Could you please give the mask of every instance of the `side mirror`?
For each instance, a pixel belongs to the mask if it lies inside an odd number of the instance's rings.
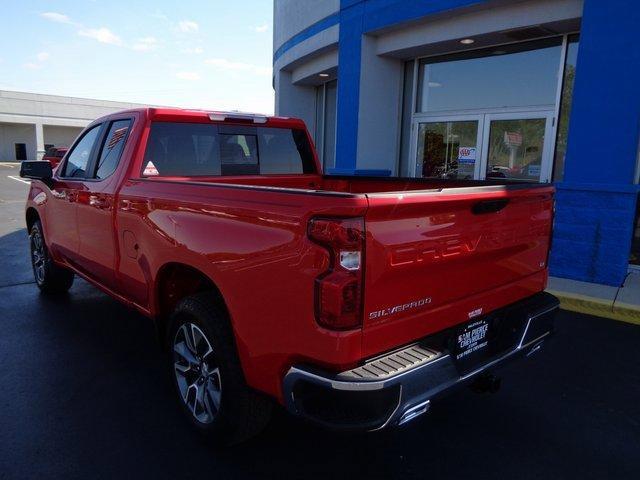
[[[40,180],[48,186],[51,187],[53,183],[53,170],[49,161],[25,161],[21,162],[20,175],[21,178],[26,178]]]

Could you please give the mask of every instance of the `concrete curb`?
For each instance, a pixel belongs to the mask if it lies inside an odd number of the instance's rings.
[[[547,291],[557,297],[560,301],[560,307],[565,310],[597,316],[625,322],[640,325],[640,305],[635,305],[618,302],[613,303],[610,301],[588,296],[549,289]]]

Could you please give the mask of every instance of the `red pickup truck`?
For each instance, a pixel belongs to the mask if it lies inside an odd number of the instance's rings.
[[[223,442],[236,442],[259,431],[267,422],[274,399],[295,415],[335,428],[372,430],[405,423],[428,410],[434,400],[453,388],[479,378],[508,359],[536,351],[551,332],[558,301],[545,292],[554,195],[553,186],[493,179],[489,181],[406,179],[323,175],[308,132],[301,120],[230,113],[148,108],[120,112],[96,120],[83,131],[54,173],[48,162],[22,162],[21,176],[32,179],[26,210],[34,274],[39,288],[46,293],[66,292],[76,274],[125,304],[152,318],[167,348],[169,374],[185,416],[199,430]]]

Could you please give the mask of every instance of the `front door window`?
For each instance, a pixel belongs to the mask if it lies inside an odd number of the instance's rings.
[[[531,119],[518,119],[494,120],[490,122],[490,130],[488,142],[488,151],[486,169],[486,178],[501,178],[539,182],[541,178],[545,142],[546,118],[535,118]]]
[[[478,148],[477,144],[479,121],[436,121],[432,122],[420,123],[418,131],[417,166],[417,175],[427,178],[473,179]]]

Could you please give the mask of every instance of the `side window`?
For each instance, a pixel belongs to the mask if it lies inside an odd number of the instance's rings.
[[[127,119],[125,120],[119,120],[112,122],[103,143],[98,163],[95,177],[98,179],[104,179],[111,175],[115,170],[117,166],[126,141],[127,135],[131,125],[131,120]]]
[[[62,174],[61,177],[74,177],[83,178],[85,175],[86,168],[94,145],[100,130],[100,125],[97,125],[85,133],[81,140],[77,143],[69,155]]]
[[[303,165],[300,160],[305,154],[304,149],[307,142],[306,136],[304,132],[300,130],[278,129],[274,128],[268,129],[264,128],[264,133],[260,138],[261,141],[259,145],[260,155],[260,173],[265,174],[303,174]]]
[[[220,162],[218,140],[218,126],[209,124],[175,123],[153,122],[144,157],[143,176],[187,176],[220,175]]]

